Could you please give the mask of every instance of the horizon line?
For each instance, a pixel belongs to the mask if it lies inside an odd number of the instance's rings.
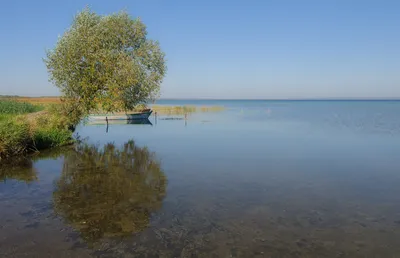
[[[339,97],[317,97],[313,98],[161,98],[157,100],[264,100],[268,101],[273,100],[279,100],[283,101],[288,100],[400,100],[400,97]]]
[[[188,98],[182,97],[176,97],[178,98],[170,97],[160,98],[155,101],[162,100],[247,100],[270,101],[275,100],[279,101],[292,100],[400,100],[400,96],[398,97],[313,97],[305,98],[307,97],[301,98],[211,98],[213,97],[208,98],[198,97],[200,98],[186,97]],[[0,93],[0,97],[9,97],[32,98],[51,98],[62,97],[59,95],[49,95],[33,96],[11,95],[1,95]]]

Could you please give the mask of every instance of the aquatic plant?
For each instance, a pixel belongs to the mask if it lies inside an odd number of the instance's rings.
[[[158,114],[173,115],[181,115],[190,114],[198,112],[216,112],[223,111],[225,107],[221,106],[200,106],[202,107],[196,106],[179,106],[159,105],[152,105],[151,107],[153,111],[157,112]]]
[[[49,128],[45,128],[43,129],[39,129],[34,132],[32,137],[34,144],[35,148],[39,150],[47,148],[49,148],[66,145],[72,143],[71,132],[70,130],[64,129]]]

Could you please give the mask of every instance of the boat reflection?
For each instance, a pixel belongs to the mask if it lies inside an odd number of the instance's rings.
[[[80,233],[81,237],[89,244],[95,243],[103,238],[114,237],[126,237],[143,230],[148,226],[151,214],[160,208],[166,192],[167,179],[153,153],[149,152],[147,148],[137,147],[133,141],[129,141],[120,149],[113,144],[107,144],[103,147],[91,145],[78,145],[75,150],[67,153],[64,158],[64,164],[61,176],[55,184],[55,190],[53,194],[54,211]]]

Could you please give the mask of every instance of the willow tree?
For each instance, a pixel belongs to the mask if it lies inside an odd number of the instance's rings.
[[[52,82],[59,88],[62,94],[62,99],[71,112],[77,112],[82,115],[94,111],[102,110],[108,112],[129,110],[140,104],[153,100],[158,97],[161,83],[166,71],[165,55],[161,50],[158,42],[147,38],[146,26],[138,19],[132,19],[125,11],[105,16],[99,15],[86,8],[75,16],[71,26],[59,39],[54,49],[47,51],[47,57],[44,59]]]

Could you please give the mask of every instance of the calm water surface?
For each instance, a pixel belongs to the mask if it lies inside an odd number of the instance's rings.
[[[181,116],[168,116],[150,117],[151,124],[111,124],[106,131],[106,125],[81,125],[76,132],[86,141],[84,145],[45,152],[30,159],[20,159],[0,166],[0,257],[400,257],[400,102],[392,101],[225,101],[163,100],[158,104],[177,105],[223,105],[226,109],[222,112],[190,114],[186,122]]]

